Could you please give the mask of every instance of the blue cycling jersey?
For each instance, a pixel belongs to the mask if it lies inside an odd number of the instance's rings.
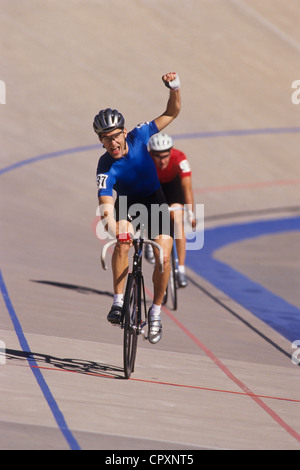
[[[98,196],[108,195],[113,196],[113,189],[117,192],[118,196],[125,196],[147,197],[156,191],[160,186],[155,165],[147,149],[147,145],[150,137],[159,131],[154,121],[150,121],[139,125],[129,132],[126,139],[128,147],[128,154],[116,160],[107,152],[100,157],[97,168],[97,174]]]

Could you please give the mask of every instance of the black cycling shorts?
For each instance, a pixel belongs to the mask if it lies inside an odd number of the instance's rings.
[[[140,229],[142,224],[146,232],[145,236],[151,239],[153,239],[159,235],[166,235],[173,236],[172,224],[170,218],[170,214],[167,202],[161,187],[159,189],[149,196],[148,197],[128,196],[117,196],[115,203],[115,212],[116,220],[127,220],[132,223],[135,230],[136,231]]]
[[[182,190],[179,174],[174,179],[167,183],[161,183],[161,186],[167,202],[170,205],[175,204],[175,203],[184,205],[185,203],[184,194]]]

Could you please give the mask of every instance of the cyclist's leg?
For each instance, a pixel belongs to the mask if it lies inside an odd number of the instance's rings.
[[[185,267],[186,245],[186,237],[184,231],[184,218],[183,205],[178,203],[173,203],[170,207],[174,209],[171,213],[174,224],[174,232],[175,236],[177,253],[178,261],[178,269],[179,269],[177,281],[179,287],[187,287],[187,281],[185,273]]]
[[[114,293],[119,294],[123,294],[125,282],[128,271],[128,253],[131,246],[133,242],[123,242],[118,242],[115,247],[112,257],[113,284],[114,289]],[[124,220],[120,220],[122,221],[117,222],[117,230],[121,233],[130,232],[130,223]]]
[[[129,263],[128,260],[128,256],[129,250],[132,245],[132,242],[118,242],[115,246],[112,258],[113,285],[114,295],[114,301],[110,311],[107,318],[111,323],[120,323],[122,304],[123,306],[123,295]],[[130,223],[126,220],[122,220],[117,222],[117,229],[118,233],[123,233],[132,231],[132,227]]]
[[[174,237],[175,235],[177,253],[179,268],[179,272],[177,280],[180,287],[185,287],[187,283],[185,272],[186,239],[184,231],[184,214],[183,209],[185,201],[184,193],[183,193],[179,177],[177,177],[168,183],[162,185],[163,191],[164,189],[166,199],[170,208],[176,209],[171,212],[171,216],[174,223]]]
[[[149,310],[148,317],[149,327],[148,338],[151,343],[156,343],[162,338],[162,326],[160,314],[161,312],[161,307],[167,286],[170,273],[170,258],[173,242],[172,237],[165,235],[160,235],[154,239],[163,249],[164,253],[164,269],[162,274],[159,268],[158,250],[154,248],[154,251],[156,262],[153,274],[153,284],[154,292],[153,303]]]
[[[171,217],[174,223],[174,237],[175,237],[177,253],[179,265],[184,266],[185,262],[186,248],[186,239],[184,231],[184,219],[183,204],[175,203],[170,205],[171,208],[176,210],[171,212]]]
[[[158,250],[154,249],[154,253],[156,261],[155,267],[153,273],[153,284],[154,292],[153,303],[156,305],[161,305],[166,289],[168,282],[170,274],[170,256],[172,248],[173,240],[171,236],[165,235],[160,235],[154,239],[163,249],[164,257],[164,268],[163,273],[160,272],[159,265],[159,259]]]

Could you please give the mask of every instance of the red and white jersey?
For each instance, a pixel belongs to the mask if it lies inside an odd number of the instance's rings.
[[[172,148],[171,151],[171,155],[170,160],[168,166],[164,169],[160,169],[157,167],[158,178],[161,183],[167,183],[175,179],[178,174],[180,178],[187,176],[191,176],[191,168],[189,163],[184,153],[176,149]]]

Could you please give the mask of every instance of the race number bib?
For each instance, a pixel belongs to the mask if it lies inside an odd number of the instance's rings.
[[[98,174],[97,177],[97,185],[99,189],[106,189],[106,181],[108,177],[108,175],[104,174]]]

